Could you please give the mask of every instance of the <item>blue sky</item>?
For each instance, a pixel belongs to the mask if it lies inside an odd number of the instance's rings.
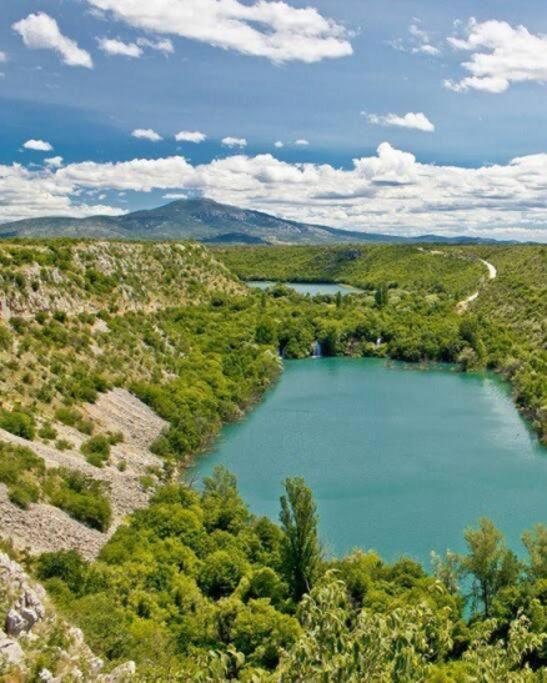
[[[547,174],[547,4],[538,0],[475,1],[353,0],[287,0],[287,4],[238,0],[236,18],[223,10],[234,2],[206,0],[168,0],[166,16],[152,10],[148,0],[2,0],[0,18],[0,163],[12,170],[0,185],[0,221],[47,213],[84,215],[104,206],[112,212],[157,205],[170,196],[199,192],[215,198],[299,219],[370,231],[462,233],[542,239],[547,227],[546,189],[541,181]],[[177,142],[173,137],[179,131],[201,132],[207,139],[203,143]],[[164,139],[155,142],[131,136],[136,129],[151,130]],[[29,140],[48,142],[52,153],[22,147]],[[245,146],[228,147],[220,143],[227,136],[247,141]],[[15,186],[35,194],[26,209]],[[143,172],[164,178],[157,183],[141,181]],[[158,162],[131,166],[122,163],[136,160]],[[56,164],[44,164],[44,159],[58,158]],[[107,164],[110,180],[102,178]],[[112,54],[121,49],[134,55]],[[51,21],[59,32],[52,37]],[[353,159],[366,160],[358,168]],[[184,161],[166,163],[175,156]]]

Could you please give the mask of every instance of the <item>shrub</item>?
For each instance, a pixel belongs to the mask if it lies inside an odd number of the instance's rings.
[[[92,437],[82,444],[80,450],[85,455],[88,462],[97,467],[102,467],[108,459],[110,455],[110,447],[111,443],[108,435],[98,434],[96,436]]]
[[[69,441],[65,439],[60,439],[55,442],[55,446],[58,450],[62,451],[69,450],[73,448],[74,444]]]
[[[54,440],[57,436],[57,432],[49,422],[45,423],[39,431],[38,434],[39,437],[45,440]]]
[[[55,413],[55,417],[58,421],[67,426],[75,426],[77,422],[81,420],[82,416],[80,412],[74,408],[68,407],[60,407]]]
[[[15,409],[10,412],[6,410],[0,410],[0,428],[1,428],[15,435],[28,440],[33,440],[35,435],[35,424],[32,416],[19,410]]]
[[[112,515],[111,505],[105,496],[104,484],[82,473],[66,469],[59,469],[50,473],[50,478],[46,487],[52,504],[62,509],[79,521],[100,531],[106,531],[110,523]]]
[[[12,343],[12,336],[8,329],[4,325],[0,324],[0,350],[10,350]]]
[[[36,485],[26,482],[19,482],[12,486],[8,487],[8,496],[11,502],[21,508],[27,509],[31,503],[37,503],[40,497],[40,488]]]

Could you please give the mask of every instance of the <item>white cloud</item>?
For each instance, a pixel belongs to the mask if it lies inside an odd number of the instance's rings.
[[[101,38],[98,40],[99,48],[103,51],[110,55],[123,56],[134,58],[142,57],[143,51],[136,43],[125,43],[117,39]]]
[[[440,54],[440,49],[432,45],[428,44],[424,44],[413,48],[412,51],[414,53],[419,53],[426,54],[431,56],[435,56]]]
[[[169,34],[204,42],[217,47],[234,50],[247,55],[260,56],[278,63],[291,61],[316,62],[326,58],[336,58],[350,55],[353,51],[344,27],[332,20],[324,17],[313,7],[295,8],[285,2],[259,0],[250,4],[234,0],[175,0],[156,2],[148,0],[87,0],[89,4],[100,10],[112,12],[113,16],[136,28],[160,34]]]
[[[286,163],[269,154],[252,157],[240,154],[194,166],[181,156],[112,163],[83,162],[56,169],[27,169],[19,165],[0,166],[0,221],[40,215],[89,215],[102,212],[97,207],[83,206],[76,193],[84,191],[115,192],[161,190],[172,196],[198,192],[224,203],[265,211],[291,219],[343,228],[397,234],[483,235],[500,238],[547,240],[547,154],[536,154],[514,159],[507,164],[470,168],[419,163],[412,154],[382,142],[375,155],[356,159],[350,169],[336,168],[328,164]],[[119,209],[112,207],[107,211],[120,213]]]
[[[165,54],[170,54],[174,52],[174,48],[171,39],[164,39],[152,40],[145,38],[137,38],[137,45],[143,48],[149,48],[161,52]]]
[[[52,157],[44,159],[44,164],[52,168],[60,168],[62,165],[63,161],[63,157],[61,156],[54,156],[56,157]]]
[[[221,142],[223,146],[231,148],[239,147],[243,147],[247,146],[247,140],[244,138],[239,138],[230,136],[226,136],[228,137],[223,138]]]
[[[0,51],[0,63],[4,63],[7,62],[7,55],[4,51]]]
[[[281,141],[279,140],[274,143],[274,147],[280,149],[284,147],[284,143]]]
[[[410,112],[402,116],[391,113],[386,115],[370,114],[363,113],[370,124],[377,125],[399,127],[419,130],[425,132],[434,132],[435,128],[434,124],[422,113],[416,113]]]
[[[207,136],[203,133],[198,131],[179,131],[175,136],[175,140],[179,142],[188,142],[192,143],[197,144],[201,143],[205,141]]]
[[[131,132],[132,137],[134,137],[138,139],[142,139],[147,140],[153,142],[157,142],[163,140],[162,136],[152,129],[136,129]]]
[[[53,146],[49,142],[38,139],[28,139],[23,145],[24,149],[43,152],[49,152],[53,150]]]
[[[442,52],[433,42],[428,32],[423,29],[419,19],[415,18],[410,25],[409,30],[410,38],[406,40],[400,38],[387,42],[392,47],[402,52],[409,52],[415,54],[425,54],[431,56],[437,56]]]
[[[304,139],[300,138],[302,139],[297,139],[294,144],[297,146],[309,146],[309,144],[310,144],[308,140]]]
[[[455,36],[448,38],[448,42],[455,49],[473,52],[470,59],[462,64],[463,68],[471,74],[458,81],[444,80],[444,86],[456,92],[461,92],[471,89],[494,93],[500,93],[506,91],[512,83],[531,81],[543,84],[547,81],[547,35],[533,34],[524,26],[513,27],[506,22],[494,20],[479,22],[472,17],[463,30],[463,36]]]
[[[35,14],[30,14],[25,18],[15,23],[11,26],[21,37],[25,45],[32,49],[50,49],[59,53],[64,63],[70,66],[79,66],[92,69],[93,64],[90,54],[86,51],[80,48],[76,42],[62,34],[55,19],[44,13],[40,12]]]

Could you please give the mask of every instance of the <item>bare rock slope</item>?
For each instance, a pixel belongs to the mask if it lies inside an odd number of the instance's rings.
[[[144,404],[126,390],[116,389],[100,396],[95,404],[85,406],[84,411],[102,430],[122,433],[124,441],[112,447],[109,463],[101,469],[88,463],[79,448],[86,437],[76,430],[60,424],[54,426],[62,437],[72,444],[72,448],[63,452],[50,445],[26,440],[0,429],[0,440],[29,448],[42,458],[48,468],[61,467],[79,471],[105,483],[108,489],[113,513],[112,523],[106,533],[87,527],[56,507],[43,503],[31,504],[26,511],[10,502],[5,485],[0,485],[0,534],[14,543],[15,547],[37,553],[66,549],[75,549],[88,559],[96,556],[100,549],[124,519],[135,510],[146,506],[151,490],[143,485],[143,477],[161,469],[161,460],[149,451],[149,447],[166,426],[165,422],[157,416]]]

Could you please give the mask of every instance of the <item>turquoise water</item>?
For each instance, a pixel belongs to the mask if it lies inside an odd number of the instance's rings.
[[[315,283],[293,282],[285,282],[283,284],[302,294],[318,295],[319,294],[327,294],[334,295],[338,292],[345,294],[356,293],[360,291],[347,285],[331,283]],[[272,281],[247,281],[246,284],[250,287],[254,288],[265,289],[274,286],[276,283]]]
[[[417,367],[371,359],[327,358],[286,362],[282,379],[242,422],[226,426],[212,453],[203,456],[195,467],[199,475],[207,475],[220,462],[237,475],[240,491],[253,512],[277,519],[282,479],[301,474],[313,490],[319,510],[321,536],[327,551],[337,555],[358,547],[377,549],[389,561],[405,554],[428,563],[430,550],[463,550],[463,530],[483,515],[490,516],[507,535],[514,550],[521,552],[519,539],[523,530],[540,521],[547,521],[547,450],[541,447],[513,405],[506,385],[495,377],[463,374],[446,367],[421,370]]]

